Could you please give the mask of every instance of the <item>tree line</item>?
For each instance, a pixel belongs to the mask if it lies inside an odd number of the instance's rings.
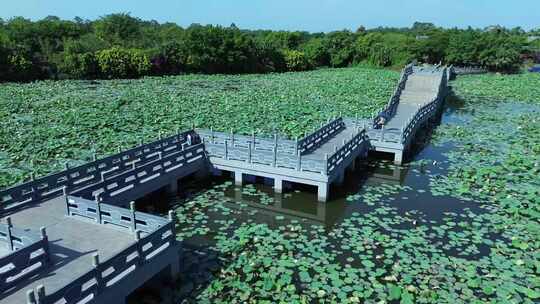
[[[327,33],[312,33],[297,31],[241,30],[233,24],[228,27],[196,24],[183,28],[174,23],[161,23],[142,20],[123,13],[108,15],[94,21],[80,19],[66,20],[51,16],[35,22],[18,16],[6,21],[0,19],[0,81],[28,81],[40,79],[91,79],[134,78],[149,75],[174,75],[184,73],[261,73],[308,70],[323,67],[344,67],[354,65],[367,65],[379,67],[400,67],[413,60],[429,63],[441,63],[462,66],[478,66],[492,71],[511,72],[519,70],[524,60],[533,59],[540,48],[540,39],[531,42],[529,37],[540,36],[540,29],[527,32],[519,28],[509,29],[498,27],[482,29],[444,29],[429,23],[415,23],[411,28],[383,28],[367,29],[360,27],[355,31],[344,30]]]

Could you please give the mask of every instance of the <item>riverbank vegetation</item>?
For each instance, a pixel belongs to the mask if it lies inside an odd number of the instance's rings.
[[[366,29],[361,26],[354,32],[346,30],[323,33],[312,33],[295,31],[242,30],[233,24],[228,27],[194,24],[184,29],[176,24],[142,20],[126,14],[111,14],[93,21],[77,18],[73,20],[62,20],[53,16],[35,22],[19,17],[0,22],[0,81],[29,81],[39,79],[93,79],[134,78],[151,75],[173,75],[186,73],[227,74],[279,72],[308,70],[324,67],[345,67],[353,65],[363,65],[400,68],[414,59],[422,62],[451,64],[461,66],[479,66],[492,71],[509,72],[518,71],[524,60],[535,60],[539,50],[538,41],[528,42],[527,37],[537,35],[537,31],[525,31],[519,28],[511,29],[492,27],[485,29],[444,29],[429,23],[415,23],[411,28],[382,28]]]

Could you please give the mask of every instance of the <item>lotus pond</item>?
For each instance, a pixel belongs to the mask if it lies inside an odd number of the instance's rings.
[[[242,187],[234,186],[230,177],[224,176],[186,184],[180,197],[170,198],[159,195],[145,199],[160,207],[166,200],[174,206],[178,220],[177,235],[184,247],[182,276],[178,282],[168,282],[156,289],[143,289],[132,297],[131,303],[539,303],[540,296],[540,75],[527,74],[514,76],[481,75],[461,77],[452,84],[456,96],[449,98],[439,126],[432,134],[422,134],[412,160],[406,166],[397,167],[377,155],[348,174],[343,187],[334,187],[328,204],[317,203],[314,189],[291,185],[282,195],[273,194],[270,181],[250,180]],[[190,124],[193,111],[201,110],[197,124],[246,131],[253,128],[270,134],[279,125],[279,133],[295,136],[337,112],[368,114],[386,101],[399,77],[398,73],[361,69],[342,69],[293,74],[257,76],[185,76],[134,81],[42,83],[26,85],[6,85],[0,93],[2,122],[0,152],[0,183],[8,185],[24,178],[30,169],[43,172],[59,168],[64,160],[81,161],[93,151],[113,152],[117,146],[133,144],[140,136],[153,137],[160,131],[170,131]],[[168,104],[159,100],[177,100]],[[144,200],[138,203],[144,209]]]
[[[376,109],[380,109],[392,95],[400,74],[392,71],[357,68],[345,69],[330,69],[307,72],[262,75],[223,76],[187,75],[183,76],[146,78],[137,80],[85,81],[45,81],[28,84],[0,84],[0,189],[29,179],[32,172],[38,176],[61,170],[67,162],[74,165],[90,161],[95,152],[101,157],[138,144],[142,140],[149,142],[157,139],[160,133],[169,134],[195,126],[230,132],[269,134],[275,133],[292,138],[312,130],[323,121],[342,112],[367,117]]]
[[[329,203],[317,203],[315,191],[293,185],[283,194],[273,194],[270,181],[250,180],[242,187],[234,186],[229,176],[215,178],[202,185],[197,181],[186,187],[185,197],[173,199],[179,221],[178,238],[185,245],[184,272],[180,281],[158,291],[146,290],[136,300],[148,303],[355,303],[540,303],[540,95],[536,93],[540,80],[537,76],[463,76],[453,84],[456,96],[449,98],[439,126],[433,134],[423,134],[411,162],[400,168],[376,156],[348,175],[344,186],[334,188]]]

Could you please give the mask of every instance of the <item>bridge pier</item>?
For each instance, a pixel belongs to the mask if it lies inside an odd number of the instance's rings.
[[[321,202],[327,202],[328,197],[329,193],[329,185],[326,183],[320,183],[318,186],[318,201]]]
[[[277,193],[282,193],[283,191],[283,180],[280,178],[274,178],[274,191]]]
[[[397,150],[394,154],[394,164],[397,165],[402,165],[403,159],[403,151],[397,152]]]
[[[234,173],[235,183],[236,186],[242,186],[243,184],[243,173],[239,171],[235,171]]]

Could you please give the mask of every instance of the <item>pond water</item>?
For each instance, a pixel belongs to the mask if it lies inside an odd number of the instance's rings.
[[[356,302],[425,302],[454,299],[456,303],[466,303],[473,298],[484,299],[492,293],[476,280],[476,276],[485,276],[496,261],[496,244],[510,242],[503,232],[491,225],[495,207],[482,200],[454,194],[452,188],[444,187],[452,162],[447,153],[456,149],[456,137],[440,134],[433,142],[431,133],[420,135],[411,160],[405,166],[394,166],[387,155],[371,155],[369,159],[347,174],[343,186],[331,186],[331,197],[327,203],[317,203],[316,189],[300,185],[289,185],[282,194],[273,193],[272,180],[250,177],[242,187],[235,186],[233,179],[225,175],[204,180],[189,179],[184,182],[180,197],[172,197],[159,193],[137,202],[139,208],[164,213],[173,205],[179,221],[178,236],[185,250],[181,280],[158,290],[144,290],[136,295],[137,302],[144,298],[148,303],[189,302],[216,303],[239,303],[252,301],[313,303]],[[478,113],[453,96],[448,99],[438,128],[467,127]],[[510,111],[517,115],[524,112],[537,111],[539,107],[519,106],[512,104],[499,104],[493,111]]]

